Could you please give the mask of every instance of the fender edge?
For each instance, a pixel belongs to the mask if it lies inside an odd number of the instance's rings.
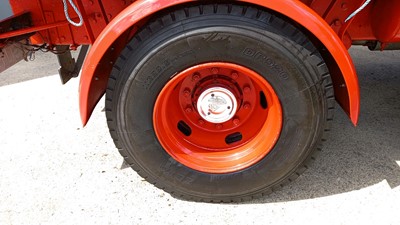
[[[346,48],[338,36],[320,16],[308,7],[299,1],[285,0],[272,0],[268,1],[256,0],[239,0],[270,9],[288,17],[302,26],[316,37],[325,47],[329,53],[327,57],[331,59],[328,63],[333,81],[335,90],[335,95],[336,99],[349,116],[353,124],[357,125],[360,107],[360,97],[358,79],[352,60]],[[86,125],[97,103],[105,93],[109,76],[109,74],[102,74],[97,71],[100,64],[104,59],[109,57],[111,47],[115,41],[124,36],[128,30],[142,20],[163,9],[180,4],[194,2],[191,0],[154,0],[150,1],[140,0],[135,2],[125,9],[114,19],[107,26],[97,38],[86,59],[82,69],[80,84],[80,112],[83,125]],[[335,65],[332,65],[331,61],[335,61]]]

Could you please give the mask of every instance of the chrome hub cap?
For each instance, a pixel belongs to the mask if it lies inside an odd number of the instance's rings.
[[[214,87],[206,90],[201,94],[197,102],[197,108],[198,112],[202,118],[209,122],[214,123],[223,123],[233,118],[237,110],[237,101],[233,93],[227,89],[220,87]]]

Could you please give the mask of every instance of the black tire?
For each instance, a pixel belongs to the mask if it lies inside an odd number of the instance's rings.
[[[110,132],[117,147],[127,163],[141,176],[154,185],[174,195],[188,200],[212,202],[228,202],[248,200],[268,194],[297,178],[308,166],[314,158],[315,153],[319,151],[321,142],[325,139],[324,135],[329,129],[333,114],[334,103],[333,90],[328,70],[318,51],[307,37],[287,19],[256,8],[243,5],[225,4],[205,4],[167,12],[153,20],[140,30],[123,51],[116,63],[110,77],[106,97],[106,113]],[[248,67],[262,75],[273,87],[281,102],[283,111],[283,126],[279,139],[270,153],[260,161],[248,168],[236,172],[224,174],[215,174],[200,172],[187,167],[178,162],[164,150],[157,139],[153,126],[153,106],[160,91],[175,73],[197,64],[211,61],[221,61],[235,63]],[[266,63],[263,59],[265,55],[273,61]],[[224,41],[229,36],[229,42]]]

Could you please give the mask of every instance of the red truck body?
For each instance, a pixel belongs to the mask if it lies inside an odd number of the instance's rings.
[[[63,1],[39,0],[30,1],[16,0],[9,0],[15,19],[19,17],[25,18],[24,14],[28,14],[29,20],[27,27],[16,29],[3,20],[2,33],[0,37],[0,47],[5,46],[10,39],[28,35],[32,44],[47,44],[50,48],[57,45],[69,45],[72,51],[81,45],[92,45],[97,41],[101,46],[106,36],[111,36],[108,32],[120,32],[112,37],[114,41],[122,35],[127,39],[155,13],[166,8],[181,4],[191,4],[189,0],[159,1],[110,1],[104,0],[76,1],[76,5],[82,13],[84,26],[77,27],[72,25],[65,19]],[[400,48],[400,18],[397,13],[400,8],[400,2],[395,0],[374,0],[355,16],[346,21],[349,16],[368,1],[361,0],[351,1],[325,0],[304,0],[300,1],[321,17],[338,36],[346,48],[350,48],[351,44],[364,45],[376,50],[395,49]],[[350,92],[357,92],[357,84],[348,84],[352,90],[347,93],[341,94],[343,91],[338,86],[343,85],[339,77],[335,83],[336,98],[351,118],[355,125],[359,111],[356,106],[352,106],[346,101],[353,101],[355,105],[360,103],[354,98],[349,98]],[[81,101],[82,121],[86,124],[95,105],[105,89],[105,83],[98,85],[93,92],[100,92],[92,94],[88,93],[81,97],[90,99]],[[273,5],[279,10],[284,10],[288,11],[286,16],[290,17],[298,13],[308,13],[304,10],[290,9],[286,10],[286,4],[292,4],[298,1],[270,1],[271,3],[256,1],[242,1],[264,6]],[[118,22],[112,31],[106,30],[108,25],[117,17],[125,16],[131,21],[124,25],[124,21]],[[315,21],[299,15],[295,21],[308,27],[312,27]],[[117,29],[124,26],[129,26],[129,34],[123,34]],[[73,10],[69,5],[69,11],[73,20],[80,20]],[[84,74],[82,78],[93,79],[94,75],[89,76]],[[109,48],[110,42],[104,49]],[[103,68],[109,71],[111,68]],[[127,44],[122,42],[121,46]],[[103,36],[99,37],[103,31]],[[305,6],[296,6],[296,8]],[[8,57],[10,61],[12,57]]]
[[[83,27],[75,27],[69,24],[65,18],[62,1],[40,0],[27,1],[19,0],[9,0],[14,16],[29,12],[31,27],[13,31],[4,32],[6,27],[2,27],[2,33],[0,39],[4,39],[33,32],[40,31],[31,37],[32,44],[40,44],[47,43],[51,45],[76,45],[93,44],[104,29],[120,12],[132,4],[137,4],[143,1],[130,1],[121,0],[116,1],[104,0],[77,1],[77,6],[82,12],[85,23]],[[400,3],[395,0],[377,0],[368,5],[351,21],[345,22],[349,15],[362,5],[366,1],[362,0],[349,1],[327,0],[302,0],[302,2],[315,12],[339,35],[346,47],[350,47],[352,43],[366,41],[379,41],[383,50],[388,44],[400,42],[400,20],[398,14]],[[184,4],[191,1],[164,1],[166,5]],[[164,6],[158,5],[153,9],[148,9],[150,14],[156,12]],[[74,19],[78,19],[72,8],[70,8],[71,15]],[[263,6],[263,1],[250,1]],[[282,6],[286,1],[282,1]],[[134,17],[141,15],[131,15]],[[139,26],[141,24],[133,24]]]
[[[139,0],[135,1],[121,0],[65,0],[61,1],[47,0],[10,0],[0,5],[7,12],[0,16],[0,51],[1,63],[0,72],[6,69],[35,50],[47,50],[58,54],[61,65],[60,75],[67,81],[71,75],[81,69],[80,100],[81,115],[83,124],[87,123],[95,106],[105,92],[113,69],[121,53],[140,31],[153,21],[170,12],[181,9],[185,10],[186,16],[190,18],[189,9],[192,5],[215,4],[215,14],[218,4],[225,4],[229,13],[236,4],[243,6],[243,15],[246,15],[246,7],[256,7],[259,11],[253,18],[258,18],[263,10],[277,16],[295,27],[300,32],[304,33],[316,48],[326,64],[331,78],[336,100],[348,114],[353,124],[357,124],[360,106],[358,78],[348,50],[353,45],[363,45],[372,50],[391,50],[400,49],[400,1],[394,0],[292,0],[273,0],[269,1],[255,0],[225,1],[158,0]],[[69,55],[64,54],[86,45],[92,46],[88,54],[81,57],[81,65],[76,65]],[[178,156],[174,156],[174,152],[167,151],[175,159],[192,168],[193,162],[180,161]],[[19,51],[20,46],[24,46],[23,50]]]

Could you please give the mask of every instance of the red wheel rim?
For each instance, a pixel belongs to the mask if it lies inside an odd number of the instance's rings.
[[[271,85],[257,73],[245,67],[236,64],[219,62],[214,62],[197,65],[177,74],[164,86],[155,103],[153,117],[153,123],[157,138],[162,146],[169,155],[182,164],[192,169],[208,173],[231,173],[247,168],[257,163],[271,151],[279,137],[282,125],[282,111],[279,99]]]

